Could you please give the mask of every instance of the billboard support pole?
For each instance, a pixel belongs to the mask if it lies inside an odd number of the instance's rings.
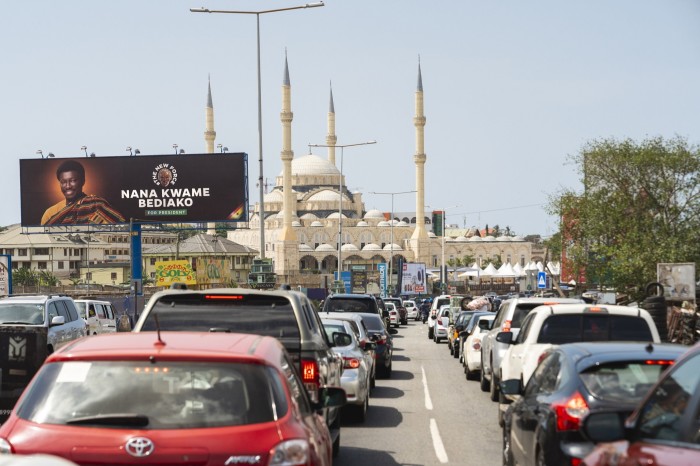
[[[136,321],[137,315],[137,300],[139,295],[142,295],[142,261],[141,238],[141,223],[134,223],[133,218],[130,218],[131,260],[131,284],[132,294],[134,297],[134,318]]]

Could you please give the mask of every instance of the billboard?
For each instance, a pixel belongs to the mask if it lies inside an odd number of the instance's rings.
[[[425,294],[427,289],[426,282],[426,272],[424,263],[404,263],[402,268],[401,291],[401,295],[406,295]]]
[[[684,300],[695,300],[696,292],[695,269],[695,263],[657,263],[657,278],[659,283],[661,283],[664,289],[664,296],[669,300],[681,301]]]
[[[195,154],[70,158],[20,159],[21,226],[118,224],[133,221],[139,223],[153,222],[158,223],[191,222],[247,221],[248,192],[247,153],[219,153],[215,154]]]
[[[174,283],[183,283],[189,285],[193,285],[197,283],[196,276],[189,261],[187,260],[173,260],[169,261],[156,261],[155,265],[156,269],[155,276],[155,285],[159,286],[168,287]]]

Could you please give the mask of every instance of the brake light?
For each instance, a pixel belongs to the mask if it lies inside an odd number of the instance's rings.
[[[588,414],[589,410],[587,403],[580,393],[577,391],[569,398],[561,402],[552,403],[552,408],[555,410],[557,431],[566,431],[577,430],[579,429],[581,420]]]
[[[584,308],[584,312],[601,313],[608,313],[608,312],[607,308],[598,306],[590,306],[592,307],[588,307]]]
[[[571,466],[580,466],[582,462],[582,459],[580,458],[571,458],[570,462]]]
[[[472,340],[472,348],[477,351],[480,351],[481,348],[480,339],[476,338]]]
[[[511,320],[506,320],[502,325],[502,331],[505,332],[510,332],[511,330]]]
[[[360,367],[360,361],[358,358],[344,357],[343,358],[343,367],[347,369],[356,369]]]
[[[674,360],[646,360],[645,363],[647,365],[667,365],[669,366],[674,364]]]
[[[313,403],[318,402],[319,384],[320,386],[319,380],[318,363],[314,360],[303,359],[301,364],[302,370],[302,381]]]
[[[206,300],[233,300],[238,301],[243,300],[243,296],[241,295],[205,295],[204,298]]]
[[[540,354],[537,361],[537,365],[538,365],[547,357],[549,353],[545,352],[544,352]]]

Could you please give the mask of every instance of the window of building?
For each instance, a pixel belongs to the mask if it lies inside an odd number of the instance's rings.
[[[48,255],[49,253],[49,249],[47,248],[34,248],[34,254],[37,255]]]
[[[57,263],[57,267],[59,270],[63,270],[65,265],[64,261],[58,261]]]
[[[47,270],[47,262],[45,261],[39,261],[37,264],[37,268],[40,270]]]
[[[93,277],[92,279],[92,272],[87,272],[86,275],[86,279],[88,282],[92,281]]]
[[[27,256],[27,249],[20,248],[19,250],[18,248],[18,256]]]
[[[117,278],[117,273],[115,272],[111,272],[110,277],[111,275],[111,280],[116,280]]]
[[[150,265],[153,265],[153,267],[156,263],[156,258],[150,258]]]

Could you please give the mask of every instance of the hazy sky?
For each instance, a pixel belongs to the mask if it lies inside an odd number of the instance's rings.
[[[448,208],[448,224],[509,227],[517,233],[550,235],[558,230],[557,220],[543,212],[549,197],[563,187],[579,187],[579,177],[566,158],[592,139],[684,136],[692,144],[700,143],[700,2],[693,0],[479,1],[327,0],[325,7],[268,14],[260,16],[264,176],[272,182],[281,171],[281,87],[286,47],[292,87],[292,138],[295,157],[307,154],[309,143],[325,143],[330,81],[333,87],[338,145],[377,140],[377,145],[345,149],[343,170],[350,189],[362,191],[367,209],[391,210],[391,197],[368,193],[415,190],[414,96],[420,54],[425,100],[426,203],[433,209]],[[203,152],[207,75],[211,75],[217,141],[235,152],[249,153],[250,203],[258,202],[258,168],[256,16],[191,13],[188,8],[260,10],[304,4],[279,0],[119,0],[4,1],[0,13],[0,105],[2,196],[1,225],[20,222],[19,159],[38,157],[37,150],[63,157],[82,156],[81,145],[100,156],[127,155],[127,145],[146,154],[170,154],[174,143],[189,153]],[[414,195],[394,196],[394,211],[415,211]],[[314,153],[326,157],[326,149],[314,149]]]

